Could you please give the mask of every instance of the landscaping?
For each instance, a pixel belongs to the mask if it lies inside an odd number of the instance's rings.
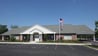
[[[82,41],[74,40],[55,40],[57,41],[52,40],[48,40],[46,41],[42,41],[45,43],[84,43]]]
[[[54,40],[56,41],[52,40],[45,40],[40,43],[83,43],[83,41],[75,40]],[[29,40],[21,40],[23,41],[17,40],[13,37],[10,38],[12,39],[6,40],[0,40],[0,42],[29,42]]]
[[[98,49],[98,45],[88,45],[89,47],[96,48]]]
[[[13,40],[15,41],[9,40],[0,40],[0,42],[28,42],[30,41],[25,41],[21,40],[23,41],[17,40]]]
[[[5,40],[0,40],[0,42],[30,42],[27,40],[18,40],[14,37],[13,36]]]

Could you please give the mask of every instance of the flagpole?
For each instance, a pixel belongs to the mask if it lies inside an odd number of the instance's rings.
[[[59,23],[59,39],[57,40],[60,40],[60,32],[61,28],[60,30],[61,26],[60,28],[60,21]]]
[[[59,20],[59,41],[61,36],[60,33],[61,35],[61,30],[63,30],[63,19],[61,17]]]

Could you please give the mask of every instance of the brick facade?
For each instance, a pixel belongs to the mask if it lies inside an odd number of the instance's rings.
[[[59,40],[61,38],[64,39],[64,35],[60,35],[60,38],[58,34],[57,36],[56,34],[56,40]]]
[[[72,35],[72,40],[77,40],[77,35]]]
[[[23,36],[21,34],[19,37],[20,42],[21,41],[23,40]]]

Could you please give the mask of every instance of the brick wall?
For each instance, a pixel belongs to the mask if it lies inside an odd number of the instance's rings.
[[[59,35],[56,35],[56,40],[58,40],[60,39],[61,36],[63,40],[64,36],[65,35],[60,35],[60,38]]]
[[[72,40],[77,40],[77,35],[72,35]]]
[[[19,37],[20,42],[21,41],[23,40],[23,36],[21,34]]]

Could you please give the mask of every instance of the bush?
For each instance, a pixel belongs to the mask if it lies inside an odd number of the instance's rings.
[[[16,41],[16,39],[13,35],[10,39],[12,41]]]

